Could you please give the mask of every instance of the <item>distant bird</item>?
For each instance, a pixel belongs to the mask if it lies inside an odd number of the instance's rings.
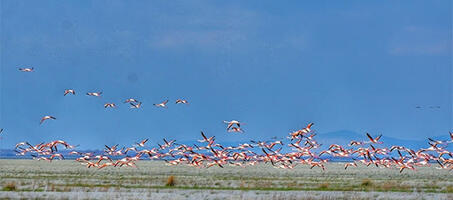
[[[366,133],[367,136],[371,142],[372,143],[382,144],[382,142],[378,141],[380,139],[382,135],[377,136],[379,137],[374,138],[373,139],[369,133]]]
[[[64,93],[64,97],[65,96],[70,93],[74,95],[75,95],[75,91],[72,89],[66,89]]]
[[[167,108],[166,104],[168,103],[168,100],[166,100],[161,103],[157,104],[153,104],[154,106],[159,107]]]
[[[188,104],[188,101],[186,100],[181,99],[177,99],[175,103],[176,104]]]
[[[61,160],[65,159],[64,158],[62,154],[58,153],[57,154],[53,154],[50,158],[50,160],[52,160],[56,157],[57,157]]]
[[[45,116],[41,119],[40,124],[41,124],[46,120],[50,119],[55,120],[56,118],[52,116]]]
[[[104,103],[104,108],[109,108],[107,107],[115,108],[116,107],[115,103],[106,103],[105,105]]]
[[[136,143],[138,146],[143,147],[145,146],[145,144],[148,140],[149,139],[145,139],[143,140],[139,143]]]
[[[245,124],[236,120],[226,121],[225,119],[224,123],[228,124],[227,126],[227,130],[229,130],[233,125],[237,125],[239,128],[241,124]]]
[[[128,99],[123,103],[130,103],[134,102],[137,103],[138,101],[138,100],[131,98],[129,99]]]
[[[34,70],[34,68],[32,67],[30,68],[19,68],[20,71],[25,72],[33,72]]]
[[[135,104],[131,102],[131,104],[130,102],[131,108],[137,108],[137,109],[141,107],[142,102],[137,102],[139,103]]]
[[[102,92],[90,92],[86,93],[86,95],[91,96],[101,97]]]
[[[211,136],[210,138],[207,138],[203,132],[202,130],[201,133],[201,134],[203,138],[203,140],[198,140],[198,142],[211,142],[212,141],[213,142],[215,138],[215,136]]]
[[[350,142],[349,146],[353,146],[362,145],[364,144],[364,142],[354,141],[350,141]]]
[[[315,124],[313,123],[309,123],[306,127],[301,130],[302,133],[307,133],[311,132],[311,127]]]
[[[0,129],[0,135],[3,131],[3,128]]]
[[[346,163],[344,166],[346,167],[344,168],[345,170],[349,167],[347,166],[352,166],[357,167],[357,164],[354,162],[349,162],[351,163]]]
[[[434,109],[439,109],[442,107],[440,106],[430,106],[427,108]],[[420,109],[423,107],[421,106],[417,106],[414,108]]]

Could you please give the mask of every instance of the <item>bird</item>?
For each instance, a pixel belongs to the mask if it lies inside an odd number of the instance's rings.
[[[64,158],[62,154],[58,153],[57,154],[53,154],[50,158],[50,160],[52,160],[56,157],[59,157],[60,160],[63,160]]]
[[[41,124],[46,120],[50,119],[55,120],[56,118],[52,116],[47,115],[49,116],[45,116],[41,119],[40,124]]]
[[[19,68],[20,71],[25,72],[33,72],[34,70],[34,68],[32,67],[30,68]]]
[[[167,108],[166,104],[167,104],[169,100],[166,100],[158,104],[153,104],[154,106],[159,107]]]
[[[102,92],[90,92],[86,93],[86,95],[91,96],[101,97]]]
[[[311,127],[315,124],[313,123],[309,123],[306,127],[301,130],[302,133],[307,133],[311,132]]]
[[[351,140],[349,146],[363,145],[364,143],[365,142],[356,141],[352,140],[352,142]]]
[[[74,95],[75,95],[75,91],[72,89],[66,89],[64,92],[64,96],[65,96],[70,93]]]
[[[357,164],[354,162],[349,162],[351,163],[346,163],[344,166],[346,167],[344,168],[345,170],[349,167],[347,166],[352,166],[357,167]]]
[[[177,99],[175,103],[176,104],[188,104],[188,101],[186,100],[181,99]]]
[[[214,140],[215,138],[215,136],[212,136],[209,138],[206,137],[203,131],[201,131],[201,134],[203,138],[203,140],[198,140],[198,142],[210,142]]]
[[[241,124],[245,124],[236,120],[234,120],[228,121],[224,120],[224,123],[228,124],[227,126],[227,130],[229,130],[233,125],[237,125],[239,128]]]
[[[109,162],[105,163],[101,165],[98,165],[98,169],[101,169],[108,166],[115,166],[115,163]]]
[[[105,105],[104,103],[104,108],[109,108],[107,107],[115,108],[116,107],[115,103],[106,103]]]
[[[381,137],[382,135],[377,136],[379,137],[374,138],[373,139],[369,133],[366,133],[366,134],[372,144],[373,143],[382,144],[382,142],[378,141]]]
[[[145,144],[148,140],[149,139],[145,139],[143,140],[139,143],[136,143],[138,146],[143,147],[145,146]]]
[[[0,128],[0,135],[3,131],[3,128]]]

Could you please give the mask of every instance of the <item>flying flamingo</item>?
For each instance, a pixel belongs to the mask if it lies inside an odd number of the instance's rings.
[[[382,142],[378,141],[382,136],[383,135],[379,135],[379,136],[375,138],[371,137],[372,136],[368,133],[366,133],[366,134],[369,139],[371,143],[382,144]]]
[[[65,96],[70,93],[74,95],[75,95],[75,91],[72,89],[66,89],[64,92],[64,96]]]
[[[20,68],[18,69],[22,72],[33,72],[34,70],[34,68],[32,67],[30,68]]]
[[[241,124],[245,124],[236,120],[226,121],[225,119],[224,123],[228,124],[227,126],[227,130],[231,128],[233,125],[237,125],[239,128]]]
[[[86,93],[86,95],[90,96],[101,97],[102,92],[90,92]]]
[[[136,143],[138,146],[143,147],[145,146],[145,144],[148,140],[149,139],[145,139],[143,140],[139,143]]]
[[[158,104],[153,104],[154,106],[159,107],[167,108],[166,104],[168,103],[168,100],[166,100]]]
[[[175,103],[176,104],[188,104],[188,101],[186,100],[181,99],[177,99]]]
[[[104,108],[109,108],[107,107],[115,108],[116,107],[115,103],[106,103],[105,105],[104,103]]]
[[[56,118],[52,116],[45,116],[41,119],[40,124],[41,124],[46,120],[50,119],[55,120]]]

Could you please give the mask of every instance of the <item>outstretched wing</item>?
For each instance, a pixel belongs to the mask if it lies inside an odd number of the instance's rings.
[[[373,140],[373,139],[368,132],[367,134],[366,132],[367,137],[371,140]]]
[[[207,140],[207,138],[204,134],[202,130],[201,133],[201,134],[204,139]]]

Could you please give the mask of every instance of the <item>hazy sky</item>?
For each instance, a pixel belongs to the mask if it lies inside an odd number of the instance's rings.
[[[154,143],[164,137],[185,141],[198,138],[200,129],[222,141],[234,141],[282,136],[311,122],[315,123],[314,129],[319,133],[341,130],[349,130],[361,133],[383,134],[390,137],[422,140],[429,136],[446,135],[452,128],[452,52],[451,1],[319,1],[312,3],[297,1],[225,1],[43,1],[27,1],[1,0],[1,16],[0,127],[5,129],[0,148],[9,148],[18,142],[26,140],[35,143],[62,138],[72,144],[81,144],[81,148],[94,148],[113,143],[130,144],[145,137]],[[244,121],[246,134],[228,134],[222,121],[233,119]],[[143,101],[142,109],[134,110],[122,101],[132,97]],[[171,101],[168,109],[160,109],[151,105],[167,98]],[[43,115],[54,115],[58,120],[38,124]],[[173,105],[176,98],[186,98],[191,105]],[[29,73],[19,72],[17,67],[34,67],[37,72]],[[102,98],[88,97],[85,92],[103,91]],[[116,109],[103,109],[105,102],[114,102],[120,106]],[[64,89],[76,89],[77,96],[63,96]]]

